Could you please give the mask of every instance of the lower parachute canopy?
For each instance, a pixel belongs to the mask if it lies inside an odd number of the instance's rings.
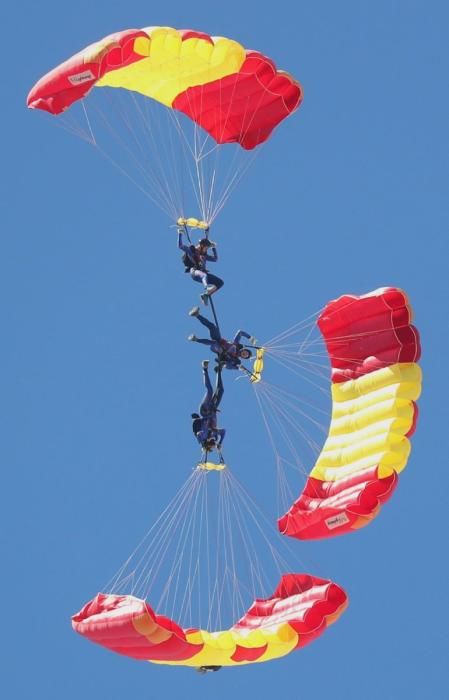
[[[328,626],[337,620],[347,606],[348,599],[343,589],[331,581],[304,574],[285,574],[270,599],[257,599],[245,614],[229,630],[212,632],[200,629],[184,629],[169,618],[158,614],[143,600],[130,595],[117,595],[99,594],[71,619],[74,630],[83,636],[113,651],[136,659],[150,661],[154,663],[195,667],[232,666],[266,661],[281,657],[307,644],[323,633]]]
[[[421,370],[416,363],[420,356],[419,332],[411,323],[412,313],[405,293],[398,288],[381,288],[360,297],[347,295],[329,303],[318,318],[318,325],[325,341],[332,368],[332,416],[328,438],[300,496],[278,523],[281,533],[300,539],[317,539],[341,534],[363,527],[377,515],[382,504],[388,500],[397,486],[399,473],[405,468],[410,451],[409,438],[415,430],[417,415],[416,401],[421,392]]]

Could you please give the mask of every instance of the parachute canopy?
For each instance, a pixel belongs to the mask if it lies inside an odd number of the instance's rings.
[[[332,417],[328,437],[301,495],[278,523],[281,533],[301,539],[313,539],[342,534],[368,524],[378,513],[382,504],[390,498],[398,482],[398,475],[406,465],[410,450],[409,437],[414,433],[417,417],[416,401],[421,392],[421,371],[417,363],[421,352],[418,330],[411,324],[412,312],[405,293],[398,288],[381,288],[360,297],[347,295],[329,303],[318,318],[318,325],[324,338],[332,367]]]
[[[154,663],[195,667],[210,666],[232,666],[267,661],[284,656],[294,650],[304,646],[323,633],[328,626],[337,620],[347,606],[347,596],[343,589],[331,581],[303,574],[285,574],[271,598],[256,600],[245,614],[229,630],[212,632],[200,629],[184,629],[168,617],[156,614],[146,601],[130,595],[123,596],[99,594],[71,619],[74,630],[83,636],[113,651],[136,659],[150,661]]]
[[[59,114],[84,97],[94,86],[120,88],[142,94],[186,115],[205,130],[218,143],[238,143],[245,149],[252,149],[267,139],[275,127],[298,107],[302,99],[302,88],[292,76],[277,69],[273,61],[259,52],[247,50],[236,41],[191,30],[178,30],[167,27],[151,27],[140,30],[132,29],[112,34],[86,48],[51,71],[38,81],[28,95],[27,103],[30,108],[42,109],[53,114]]]

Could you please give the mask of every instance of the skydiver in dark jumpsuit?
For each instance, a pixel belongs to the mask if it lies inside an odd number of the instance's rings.
[[[215,389],[212,388],[208,371],[208,360],[202,362],[203,376],[206,392],[200,405],[199,410],[199,414],[196,413],[192,414],[192,429],[203,450],[207,453],[215,448],[219,452],[227,430],[218,428],[217,417],[218,408],[223,397],[224,392],[224,388],[222,380],[221,367],[217,373],[216,384]]]
[[[243,346],[240,341],[242,337],[246,338],[253,344],[257,342],[255,338],[245,331],[239,330],[231,341],[229,341],[221,337],[219,329],[217,325],[199,313],[199,307],[194,307],[188,314],[195,317],[209,330],[210,339],[198,338],[193,334],[188,337],[188,340],[208,345],[212,351],[217,355],[217,361],[220,367],[224,367],[228,369],[239,369],[242,359],[250,359],[252,355],[251,351]]]
[[[222,279],[211,273],[207,270],[206,262],[216,262],[218,259],[216,245],[207,238],[201,239],[197,245],[187,245],[182,242],[183,230],[178,228],[178,248],[184,252],[183,261],[185,265],[185,272],[189,272],[193,280],[197,282],[201,282],[205,288],[204,293],[200,295],[203,303],[207,305],[209,298],[222,287],[224,283]],[[212,250],[212,255],[207,254],[210,247]]]

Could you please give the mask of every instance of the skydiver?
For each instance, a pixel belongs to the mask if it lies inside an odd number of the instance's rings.
[[[243,345],[240,341],[242,337],[247,338],[253,345],[257,342],[256,338],[245,331],[241,330],[237,331],[233,339],[229,341],[221,337],[219,329],[217,325],[199,313],[199,307],[194,307],[189,313],[190,316],[195,317],[209,330],[210,339],[197,338],[194,334],[188,335],[188,340],[208,345],[212,351],[217,355],[218,371],[223,367],[230,369],[239,369],[242,359],[250,359],[252,355],[251,351]]]
[[[217,262],[218,256],[215,242],[211,241],[207,238],[201,239],[197,245],[187,245],[183,243],[183,229],[178,227],[178,248],[184,252],[182,259],[185,266],[185,272],[189,273],[194,281],[202,283],[205,289],[204,293],[200,295],[202,301],[206,306],[210,296],[217,292],[224,284],[223,280],[207,270],[206,262]],[[212,254],[207,253],[210,247],[212,250]]]
[[[217,427],[217,414],[224,392],[224,388],[221,373],[221,369],[217,372],[216,385],[214,390],[210,380],[208,369],[209,362],[205,359],[202,363],[203,376],[206,392],[199,408],[199,414],[195,413],[191,414],[192,419],[192,429],[196,437],[202,448],[206,453],[214,449],[219,452],[227,430]]]
[[[203,675],[208,672],[216,672],[222,668],[222,666],[214,665],[210,665],[206,666],[201,666],[196,668],[197,672]]]

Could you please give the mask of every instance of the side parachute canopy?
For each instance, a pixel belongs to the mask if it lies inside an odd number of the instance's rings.
[[[272,60],[257,51],[247,50],[238,42],[222,37],[212,37],[202,32],[161,27],[150,27],[141,30],[131,29],[110,35],[86,48],[51,71],[38,81],[29,93],[27,101],[28,107],[40,109],[55,114],[65,111],[75,102],[84,98],[94,86],[120,88],[142,94],[186,115],[205,130],[218,144],[235,142],[248,150],[267,140],[274,128],[300,105],[302,98],[302,88],[292,76],[277,69]]]
[[[233,666],[266,661],[281,657],[307,644],[323,633],[328,626],[337,620],[347,606],[347,594],[337,585],[330,581],[303,574],[287,574],[282,576],[280,583],[272,596],[264,600],[256,600],[242,618],[228,630],[211,632],[200,629],[184,629],[169,618],[155,613],[148,603],[131,595],[124,596],[99,594],[71,619],[74,630],[83,636],[113,651],[136,659],[150,661],[154,663],[195,667],[208,666]]]
[[[421,352],[418,330],[411,324],[412,313],[406,294],[398,288],[381,288],[360,297],[347,295],[329,303],[318,318],[318,325],[325,341],[332,368],[332,416],[328,438],[300,496],[278,523],[281,533],[300,539],[317,539],[345,533],[365,526],[377,515],[382,504],[390,498],[397,485],[399,473],[405,468],[410,451],[409,439],[415,429],[418,414],[416,403],[421,391],[421,371],[417,363]]]

